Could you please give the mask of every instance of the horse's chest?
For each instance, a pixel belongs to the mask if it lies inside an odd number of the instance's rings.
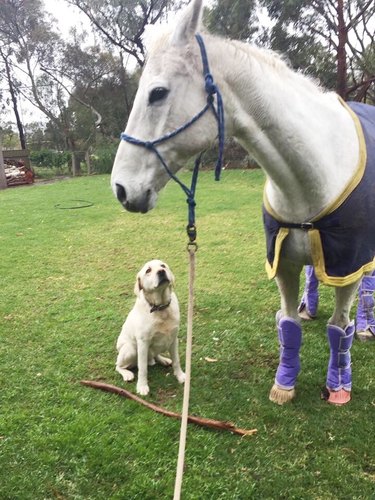
[[[311,250],[310,240],[306,231],[293,229],[295,230],[290,230],[290,231],[283,245],[281,254],[283,258],[291,260],[297,264],[303,265],[312,263]]]

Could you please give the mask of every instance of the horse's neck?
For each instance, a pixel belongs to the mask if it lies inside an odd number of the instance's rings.
[[[253,49],[244,44],[216,40],[210,47],[214,54],[212,70],[215,76],[221,74],[221,84],[225,104],[229,134],[233,136],[254,156],[268,176],[267,195],[270,205],[281,218],[291,221],[302,221],[317,214],[320,210],[338,197],[353,176],[358,160],[358,138],[352,118],[334,94],[324,93],[305,77],[292,71],[281,61],[258,49]]]

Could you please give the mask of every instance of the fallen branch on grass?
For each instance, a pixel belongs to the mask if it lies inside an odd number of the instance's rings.
[[[124,389],[105,383],[95,381],[81,380],[81,384],[87,386],[113,393],[132,400],[158,413],[177,419],[181,419],[181,414],[173,412],[148,402],[143,399]],[[233,423],[215,420],[202,417],[188,416],[188,422],[201,426],[221,430],[225,430],[243,436],[252,435],[256,433],[258,429],[253,429],[249,430],[237,428]]]

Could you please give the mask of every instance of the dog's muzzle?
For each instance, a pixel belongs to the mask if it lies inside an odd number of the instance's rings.
[[[162,269],[157,272],[157,275],[159,279],[159,286],[166,283],[170,283],[170,281],[165,270],[163,269]]]

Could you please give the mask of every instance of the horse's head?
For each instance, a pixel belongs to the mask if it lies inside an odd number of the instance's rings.
[[[127,137],[135,138],[143,142],[152,142],[172,132],[191,120],[206,104],[207,97],[202,71],[202,65],[198,45],[194,37],[200,21],[203,0],[193,0],[184,12],[173,31],[162,32],[148,47],[148,59],[142,74],[132,110],[125,131]],[[118,199],[127,210],[135,212],[146,212],[154,207],[159,190],[168,182],[169,176],[154,150],[141,145],[122,140],[118,148],[113,168],[111,180],[112,189]],[[186,160],[209,146],[215,139],[216,135],[214,114],[208,112],[187,129],[176,135],[156,144],[157,151],[173,173],[177,172]]]

